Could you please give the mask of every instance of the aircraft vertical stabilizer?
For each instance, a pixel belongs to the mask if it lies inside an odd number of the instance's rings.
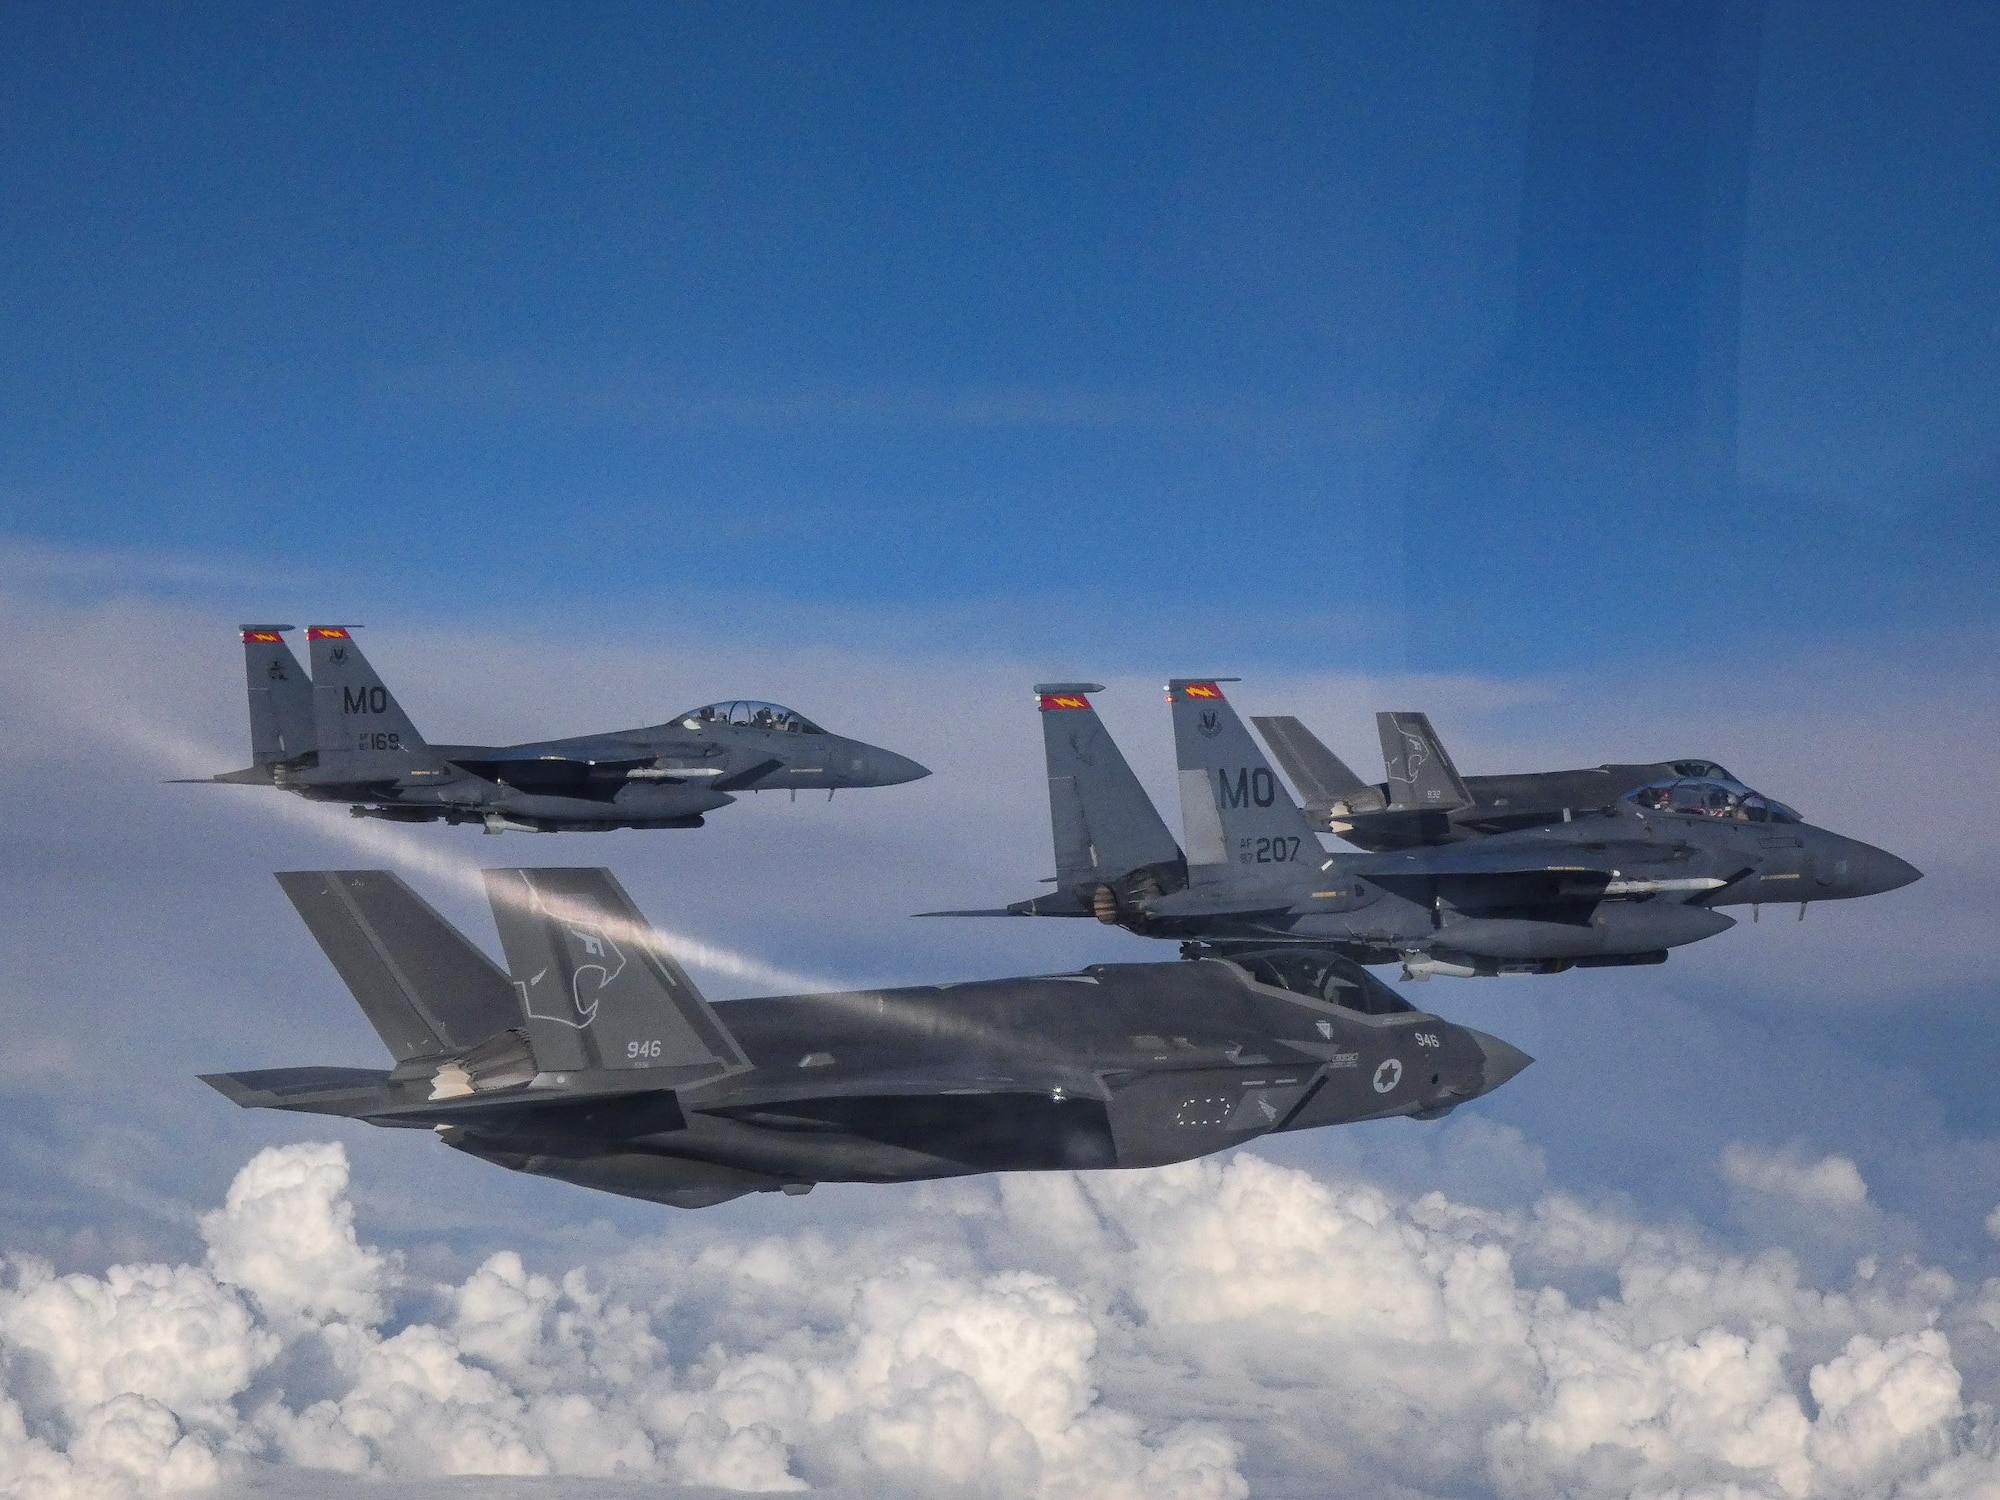
[[[1100,689],[1094,684],[1040,684],[1035,687],[1043,728],[1058,887],[1067,890],[1085,890],[1147,871],[1178,872],[1182,851],[1086,695]]]
[[[1472,804],[1473,799],[1426,716],[1415,712],[1385,712],[1377,714],[1378,730],[1383,749],[1391,811],[1425,811],[1446,812]]]
[[[317,748],[314,723],[311,681],[284,639],[284,633],[295,627],[284,624],[246,624],[239,627],[244,648],[253,768],[267,768],[280,764],[293,764]]]
[[[544,1072],[632,1069],[653,1070],[664,1087],[742,1070],[749,1065],[733,1037],[609,872],[599,868],[486,869],[484,879],[538,1067]]]
[[[1281,783],[1214,679],[1173,679],[1167,686],[1173,717],[1190,885],[1243,892],[1268,889],[1282,893],[1298,885],[1300,871],[1311,869],[1325,857],[1308,818]]]
[[[1252,721],[1264,738],[1281,767],[1302,796],[1309,810],[1323,818],[1338,814],[1380,811],[1387,803],[1378,787],[1366,784],[1294,716],[1252,716]]]
[[[313,710],[319,756],[317,781],[391,782],[417,771],[436,771],[442,765],[365,657],[346,626],[311,626],[307,632],[313,675]]]
[[[393,873],[376,870],[280,872],[276,878],[398,1063],[462,1053],[519,1024],[519,1009],[506,974]]]

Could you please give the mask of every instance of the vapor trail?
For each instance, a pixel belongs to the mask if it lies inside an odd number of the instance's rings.
[[[151,765],[188,776],[205,776],[230,760],[230,752],[164,725],[138,720],[130,700],[107,697],[110,685],[93,679],[75,680],[63,677],[47,666],[35,671],[48,698],[69,711],[81,727],[145,758]],[[261,813],[341,842],[371,858],[391,861],[483,897],[487,894],[479,862],[439,849],[389,823],[349,816],[343,807],[314,803],[277,791],[255,800]],[[702,971],[791,993],[847,987],[842,981],[774,965],[743,952],[670,929],[650,926],[619,935],[641,947],[663,946],[683,963]]]
[[[261,800],[281,819],[331,837],[373,857],[391,860],[484,898],[490,895],[482,877],[483,866],[474,860],[430,847],[417,836],[380,820],[351,817],[341,808],[308,802],[285,792]],[[589,919],[621,939],[642,947],[663,946],[682,962],[707,971],[788,993],[842,987],[839,981],[770,964],[744,953],[653,924],[638,925],[606,920],[600,913]],[[509,893],[501,897],[526,912],[526,901]]]

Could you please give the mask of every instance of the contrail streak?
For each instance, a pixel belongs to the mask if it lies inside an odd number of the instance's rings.
[[[968,1042],[978,1042],[1059,1064],[1068,1058],[1011,1029],[992,1027],[972,1012],[942,1012],[933,1004],[899,997],[893,990],[789,970],[728,948],[645,923],[631,924],[594,911],[580,916],[636,946],[667,952],[693,968],[770,988],[775,993],[819,994],[827,1007],[847,1011],[877,1026],[907,1027],[912,1033],[933,1038],[943,1026]],[[264,814],[331,838],[377,860],[392,861],[473,894],[488,896],[480,863],[437,848],[392,823],[349,816],[343,807],[310,801],[273,789],[255,801]],[[175,730],[139,721],[129,700],[109,697],[109,685],[63,679],[52,667],[37,670],[48,699],[66,709],[79,726],[146,758],[150,765],[202,778],[231,753]],[[528,896],[509,896],[527,909]]]
[[[418,837],[382,821],[354,817],[327,805],[310,803],[283,793],[264,801],[267,808],[295,825],[308,827],[374,857],[391,860],[485,898],[489,894],[478,862],[428,846]],[[682,962],[712,973],[793,993],[841,986],[837,981],[792,970],[651,923],[642,928],[619,934],[639,946],[663,945]],[[602,926],[602,916],[592,918]]]
[[[452,852],[441,851],[397,827],[378,820],[355,818],[330,805],[310,803],[287,792],[256,799],[259,812],[336,840],[372,858],[392,861],[483,897],[487,894],[479,863]],[[69,710],[83,728],[120,744],[157,765],[191,776],[203,776],[218,764],[228,764],[229,752],[164,726],[137,721],[130,701],[110,701],[99,682],[66,680],[44,666],[36,672],[48,697]],[[650,926],[630,939],[641,946],[663,945],[683,963],[703,971],[788,993],[848,987],[842,981],[792,970],[675,930]]]

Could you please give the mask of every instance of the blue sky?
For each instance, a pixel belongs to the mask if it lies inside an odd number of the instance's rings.
[[[295,1465],[422,1479],[425,1446],[317,1447],[285,1414],[323,1395],[363,1432],[366,1379],[328,1352],[441,1339],[513,1394],[424,1410],[451,1432],[506,1429],[563,1475],[589,1475],[538,1424],[536,1391],[588,1395],[639,1473],[719,1485],[793,1475],[830,1494],[893,1492],[857,1428],[725,1399],[737,1360],[885,1400],[854,1371],[904,1294],[987,1327],[1012,1307],[1098,1391],[1060,1421],[1008,1407],[1006,1360],[958,1372],[1051,1463],[1166,1464],[1154,1492],[1293,1494],[1610,1494],[1720,1483],[1792,1498],[1804,1463],[1827,1494],[1956,1493],[2000,1468],[2000,1107],[1993,1102],[1992,873],[1979,812],[2000,772],[1992,570],[2000,539],[2000,10],[1546,0],[1541,4],[1215,7],[373,6],[5,7],[0,25],[0,791],[9,810],[1,872],[0,1392],[79,1489],[96,1474],[91,1424],[152,1421],[8,1376],[48,1308],[32,1255],[102,1287],[114,1262],[169,1261],[235,1341],[245,1384],[146,1386],[172,1440],[273,1466],[213,1471],[258,1493]],[[1210,1176],[824,1191],[682,1217],[489,1170],[396,1133],[320,1130],[228,1110],[190,1077],[218,1067],[372,1062],[376,1043],[270,882],[271,869],[389,863],[491,945],[464,874],[480,862],[610,863],[651,918],[741,960],[697,972],[718,997],[775,987],[770,970],[852,984],[1010,974],[1167,952],[1093,923],[911,923],[908,912],[1026,896],[1050,857],[1029,681],[1101,679],[1105,717],[1171,816],[1165,675],[1238,673],[1247,711],[1298,713],[1356,766],[1373,763],[1372,710],[1428,709],[1468,772],[1699,754],[1928,872],[1904,892],[1727,933],[1654,969],[1425,986],[1419,1002],[1520,1043],[1541,1061],[1477,1111],[1266,1144]],[[766,696],[933,766],[930,780],[828,805],[751,799],[697,834],[535,838],[365,825],[253,789],[160,786],[243,763],[238,619],[362,620],[369,654],[434,739],[525,739],[643,722],[716,697]],[[575,1266],[660,1333],[644,1402],[543,1350],[516,1368],[464,1318],[508,1254],[553,1277]],[[1741,1339],[1757,1401],[1672,1427],[1573,1431],[1559,1309],[1592,1325],[1650,1380]],[[1478,1336],[1368,1323],[1383,1284],[1450,1304],[1457,1267],[1500,1257]],[[1789,1398],[1803,1411],[1791,1457],[1723,1465],[1698,1435],[1755,1431]],[[1851,1386],[1915,1413],[1907,1442],[1862,1459],[1842,1399]],[[521,1298],[609,1338],[616,1311],[517,1286]],[[1201,1216],[1297,1228],[1295,1265]],[[1199,1426],[1282,1437],[1202,1467]],[[948,1466],[895,1470],[911,1493],[944,1493]],[[302,1313],[292,1275],[352,1293]],[[1426,1417],[1378,1411],[1354,1370]],[[23,1457],[0,1416],[0,1489]],[[1708,1287],[1664,1313],[1645,1287]]]
[[[1859,7],[1776,5],[1746,35],[1656,28],[1640,45],[1698,66],[1682,92],[1538,78],[1534,8],[1342,5],[1223,10],[691,7],[10,7],[0,65],[6,99],[0,503],[16,535],[325,571],[378,611],[551,611],[579,575],[600,600],[939,609],[990,601],[1022,646],[1109,610],[1155,634],[1307,664],[1336,636],[1351,658],[1440,669],[1579,663],[1691,636],[1750,647],[1933,626],[1983,609],[1983,555],[1993,542],[1998,103],[1984,86],[2000,44],[1990,6],[1928,6],[1921,27]],[[1651,421],[1689,391],[1619,383],[1696,337],[1675,281],[1739,275],[1738,358],[1691,394],[1735,405],[1740,443],[1715,464]],[[1594,118],[1592,88],[1637,112],[1626,139],[1537,124]],[[1746,108],[1708,120],[1686,90],[1736,68]],[[1564,343],[1561,298],[1521,292],[1523,274],[1581,287],[1581,345]],[[1661,167],[1692,109],[1710,183]],[[1609,372],[1587,410],[1544,394]],[[1702,213],[1718,219],[1686,254],[1671,249]],[[1620,219],[1608,242],[1580,214]]]

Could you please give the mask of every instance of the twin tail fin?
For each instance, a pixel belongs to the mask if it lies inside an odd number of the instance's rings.
[[[485,883],[508,962],[503,970],[392,872],[375,870],[285,872],[276,878],[398,1064],[389,1079],[431,1078],[431,1101],[536,1083],[540,1092],[627,1092],[636,1087],[665,1089],[745,1069],[750,1064],[734,1037],[608,871],[594,867],[485,870]],[[241,1102],[310,1107],[278,1102],[264,1075],[218,1075],[217,1086]],[[308,1085],[329,1069],[292,1070]]]

